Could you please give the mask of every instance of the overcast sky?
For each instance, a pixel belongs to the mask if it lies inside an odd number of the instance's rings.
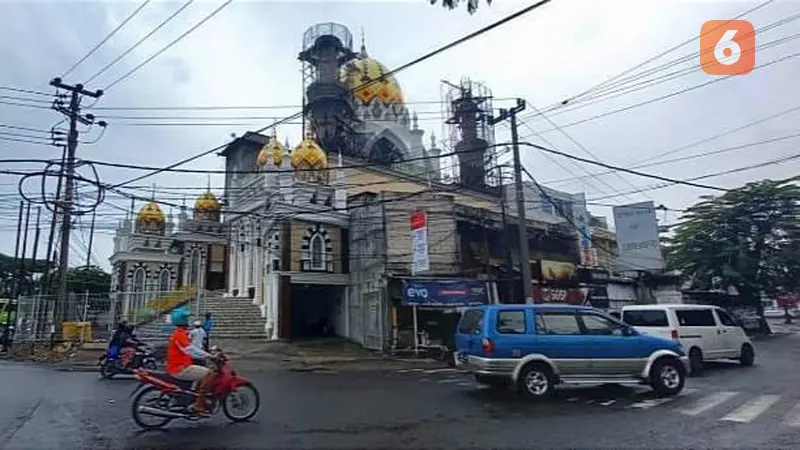
[[[397,75],[411,109],[419,113],[421,127],[443,138],[440,105],[425,102],[441,99],[441,79],[456,81],[464,76],[487,83],[497,99],[522,97],[530,103],[520,122],[520,139],[541,143],[571,154],[625,167],[652,158],[673,159],[800,133],[800,91],[797,87],[800,59],[785,57],[800,51],[800,21],[793,18],[800,2],[774,1],[744,16],[759,30],[756,66],[786,58],[749,74],[716,82],[658,101],[654,99],[718,79],[699,71],[697,39],[663,56],[641,70],[662,65],[645,77],[630,78],[592,94],[571,106],[556,106],[563,100],[592,89],[605,80],[699,34],[703,21],[732,19],[761,2],[721,1],[556,0],[536,11]],[[304,29],[319,22],[338,22],[348,26],[358,42],[363,30],[370,55],[392,68],[513,12],[530,2],[499,0],[470,16],[464,7],[453,12],[418,1],[307,2],[235,1],[183,40],[126,79],[108,89],[92,112],[111,123],[98,143],[80,145],[80,158],[161,167],[224,143],[232,134],[267,125],[273,116],[293,115],[301,101],[301,73],[297,58]],[[0,61],[0,86],[51,92],[47,81],[63,73],[103,39],[141,3],[129,1],[85,2],[6,1],[0,4]],[[677,186],[621,196],[661,182],[631,175],[586,176],[607,170],[524,148],[524,163],[538,180],[560,190],[586,193],[593,213],[611,216],[609,205],[651,200],[676,210],[688,207],[709,190]],[[0,127],[2,158],[59,159],[59,148],[6,140],[18,134],[43,136],[62,117],[45,107],[46,96],[0,90],[0,108],[0,125],[34,128],[30,131]],[[771,161],[798,153],[796,137],[640,169],[645,172],[685,179]],[[84,82],[171,15],[183,2],[152,2],[64,80],[69,83]],[[196,1],[149,39],[87,86],[91,89],[104,88],[204,18],[224,2]],[[17,176],[0,175],[0,251],[13,255],[17,208]],[[171,174],[152,177],[128,192],[150,197],[150,183],[157,183],[157,197],[179,205],[182,194],[171,187],[195,187],[188,202],[208,183],[205,175]],[[99,216],[94,259],[105,267],[111,252],[111,228],[125,214],[109,204],[128,209],[131,201],[111,193]],[[728,188],[753,180],[784,177],[798,173],[798,160],[698,181]],[[280,109],[159,111],[109,110],[98,108],[150,106],[284,106]],[[799,110],[664,157],[666,152],[793,108]],[[71,259],[74,264],[85,262],[89,217],[83,217]],[[143,172],[98,166],[103,181],[122,181]],[[186,166],[199,169],[222,169],[222,158],[211,155]],[[278,135],[296,144],[300,126],[293,124],[279,127]],[[3,163],[3,170],[37,170],[43,165]],[[99,137],[97,126],[81,137],[86,142]],[[508,127],[497,128],[497,141],[508,140]],[[676,221],[680,212],[659,215],[665,223]],[[214,188],[222,186],[221,174],[211,178]],[[39,180],[31,180],[24,189],[32,193]],[[500,100],[495,106],[511,106],[513,102]],[[50,222],[43,220],[43,237]],[[130,116],[159,117],[133,120]]]

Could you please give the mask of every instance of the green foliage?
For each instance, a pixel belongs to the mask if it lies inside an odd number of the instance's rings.
[[[88,291],[91,294],[105,294],[110,291],[111,275],[98,267],[94,266],[81,266],[67,269],[67,290],[71,293],[84,293]],[[56,271],[56,275],[51,278],[51,292],[57,292],[60,281]]]
[[[467,9],[470,14],[476,12],[480,4],[480,0],[466,0],[467,5]],[[460,0],[442,0],[441,2],[442,6],[446,8],[451,10],[457,8]],[[439,3],[438,0],[429,0],[432,5]],[[492,4],[492,0],[485,0],[488,6]]]
[[[794,179],[780,181],[768,180],[751,183],[717,197],[707,196],[685,213],[667,247],[667,262],[670,269],[680,269],[691,282],[694,289],[703,289],[736,287],[740,294],[754,301],[759,298],[761,291],[773,296],[778,289],[797,290],[800,271],[800,189]]]

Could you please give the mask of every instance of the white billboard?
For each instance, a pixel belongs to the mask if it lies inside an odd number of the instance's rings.
[[[654,203],[652,201],[614,207],[613,212],[616,231],[616,239],[618,248],[617,271],[656,271],[664,269],[664,265],[659,238],[656,213]]]

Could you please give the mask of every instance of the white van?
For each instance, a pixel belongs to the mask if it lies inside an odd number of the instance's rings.
[[[677,304],[654,304],[650,305],[635,305],[622,307],[621,320],[632,326],[638,331],[679,341],[689,356],[692,375],[702,371],[704,361],[719,359],[736,359],[746,366],[750,366],[754,363],[755,353],[752,343],[743,330],[729,313],[717,306]]]

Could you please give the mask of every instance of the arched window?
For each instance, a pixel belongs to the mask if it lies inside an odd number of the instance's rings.
[[[195,286],[199,288],[200,264],[200,249],[193,249],[190,264],[190,275],[189,284]]]
[[[312,270],[321,270],[325,269],[325,241],[321,234],[316,234],[311,238],[310,245],[310,266]]]
[[[146,275],[145,268],[140,267],[135,270],[133,277],[133,292],[144,292],[145,288]]]
[[[168,292],[170,289],[170,282],[171,274],[168,269],[163,269],[159,275],[159,292]]]

